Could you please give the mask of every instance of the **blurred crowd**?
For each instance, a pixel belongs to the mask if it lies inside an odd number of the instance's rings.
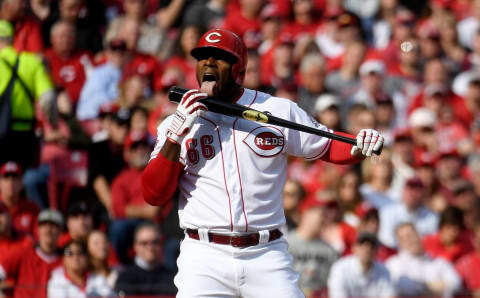
[[[356,135],[361,128],[375,128],[385,136],[386,145],[381,155],[351,167],[290,158],[283,200],[287,224],[283,229],[300,276],[300,285],[308,297],[383,296],[480,296],[480,0],[431,0],[427,1],[369,0],[0,0],[0,268],[1,292],[10,297],[66,297],[132,295],[175,295],[173,282],[179,245],[184,233],[178,228],[177,200],[159,208],[144,203],[139,180],[154,145],[157,125],[177,108],[167,100],[169,87],[197,88],[195,59],[189,55],[203,33],[218,26],[237,33],[248,47],[248,61],[244,86],[293,100],[319,122],[336,131],[344,131]]]

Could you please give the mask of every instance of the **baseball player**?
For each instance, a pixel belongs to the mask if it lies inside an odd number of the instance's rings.
[[[179,219],[186,236],[180,247],[180,255],[177,261],[179,271],[175,278],[179,297],[305,297],[298,286],[298,274],[292,268],[292,259],[280,229],[286,223],[282,207],[282,190],[286,178],[287,154],[301,156],[308,160],[318,159],[339,164],[353,164],[383,147],[384,138],[374,129],[364,129],[357,136],[357,145],[355,146],[291,129],[259,123],[208,112],[206,106],[199,101],[210,96],[223,101],[234,102],[261,111],[268,111],[278,117],[324,130],[329,129],[318,123],[292,101],[242,87],[247,61],[247,50],[240,38],[229,30],[213,29],[202,36],[197,47],[192,50],[191,55],[198,60],[196,74],[201,90],[190,90],[184,95],[175,112],[159,125],[156,145],[151,155],[151,159],[142,176],[142,186],[145,200],[152,205],[162,205],[170,199],[178,186],[180,190]]]

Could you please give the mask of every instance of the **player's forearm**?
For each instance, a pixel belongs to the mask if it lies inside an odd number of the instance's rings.
[[[322,160],[333,163],[338,164],[354,164],[362,160],[362,157],[352,156],[351,153],[352,145],[343,142],[332,140],[330,147],[326,153],[321,157]],[[346,136],[353,138],[355,138],[355,136],[340,132],[335,132],[335,134]]]
[[[155,158],[151,160],[143,172],[142,177],[142,190],[145,201],[150,205],[159,206],[164,204],[172,197],[176,190],[179,177],[183,169],[183,165],[179,161],[180,146],[167,140],[160,152]]]

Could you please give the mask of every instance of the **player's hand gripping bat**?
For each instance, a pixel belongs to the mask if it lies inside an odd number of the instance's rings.
[[[297,130],[317,135],[331,139],[347,143],[353,145],[357,145],[357,140],[354,138],[350,138],[345,136],[339,135],[290,121],[279,118],[272,115],[268,112],[261,112],[235,103],[219,101],[213,98],[208,98],[200,101],[205,104],[209,111],[224,115],[241,118],[252,121],[265,123]],[[175,86],[170,89],[168,96],[171,102],[179,103],[182,97],[188,90]],[[382,148],[379,150],[373,152],[377,155],[381,155]]]

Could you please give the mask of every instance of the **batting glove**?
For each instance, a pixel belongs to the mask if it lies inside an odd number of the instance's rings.
[[[377,131],[373,129],[363,129],[356,135],[357,144],[351,148],[351,155],[356,156],[361,154],[361,155],[370,157],[372,154],[372,152],[376,152],[380,151],[383,146],[384,142],[384,137]]]
[[[184,94],[179,104],[175,113],[171,124],[166,133],[167,138],[171,141],[177,144],[181,144],[184,138],[190,130],[193,125],[198,117],[202,115],[207,110],[207,106],[197,101],[204,99],[208,97],[208,93],[201,93],[197,90],[190,90]]]

